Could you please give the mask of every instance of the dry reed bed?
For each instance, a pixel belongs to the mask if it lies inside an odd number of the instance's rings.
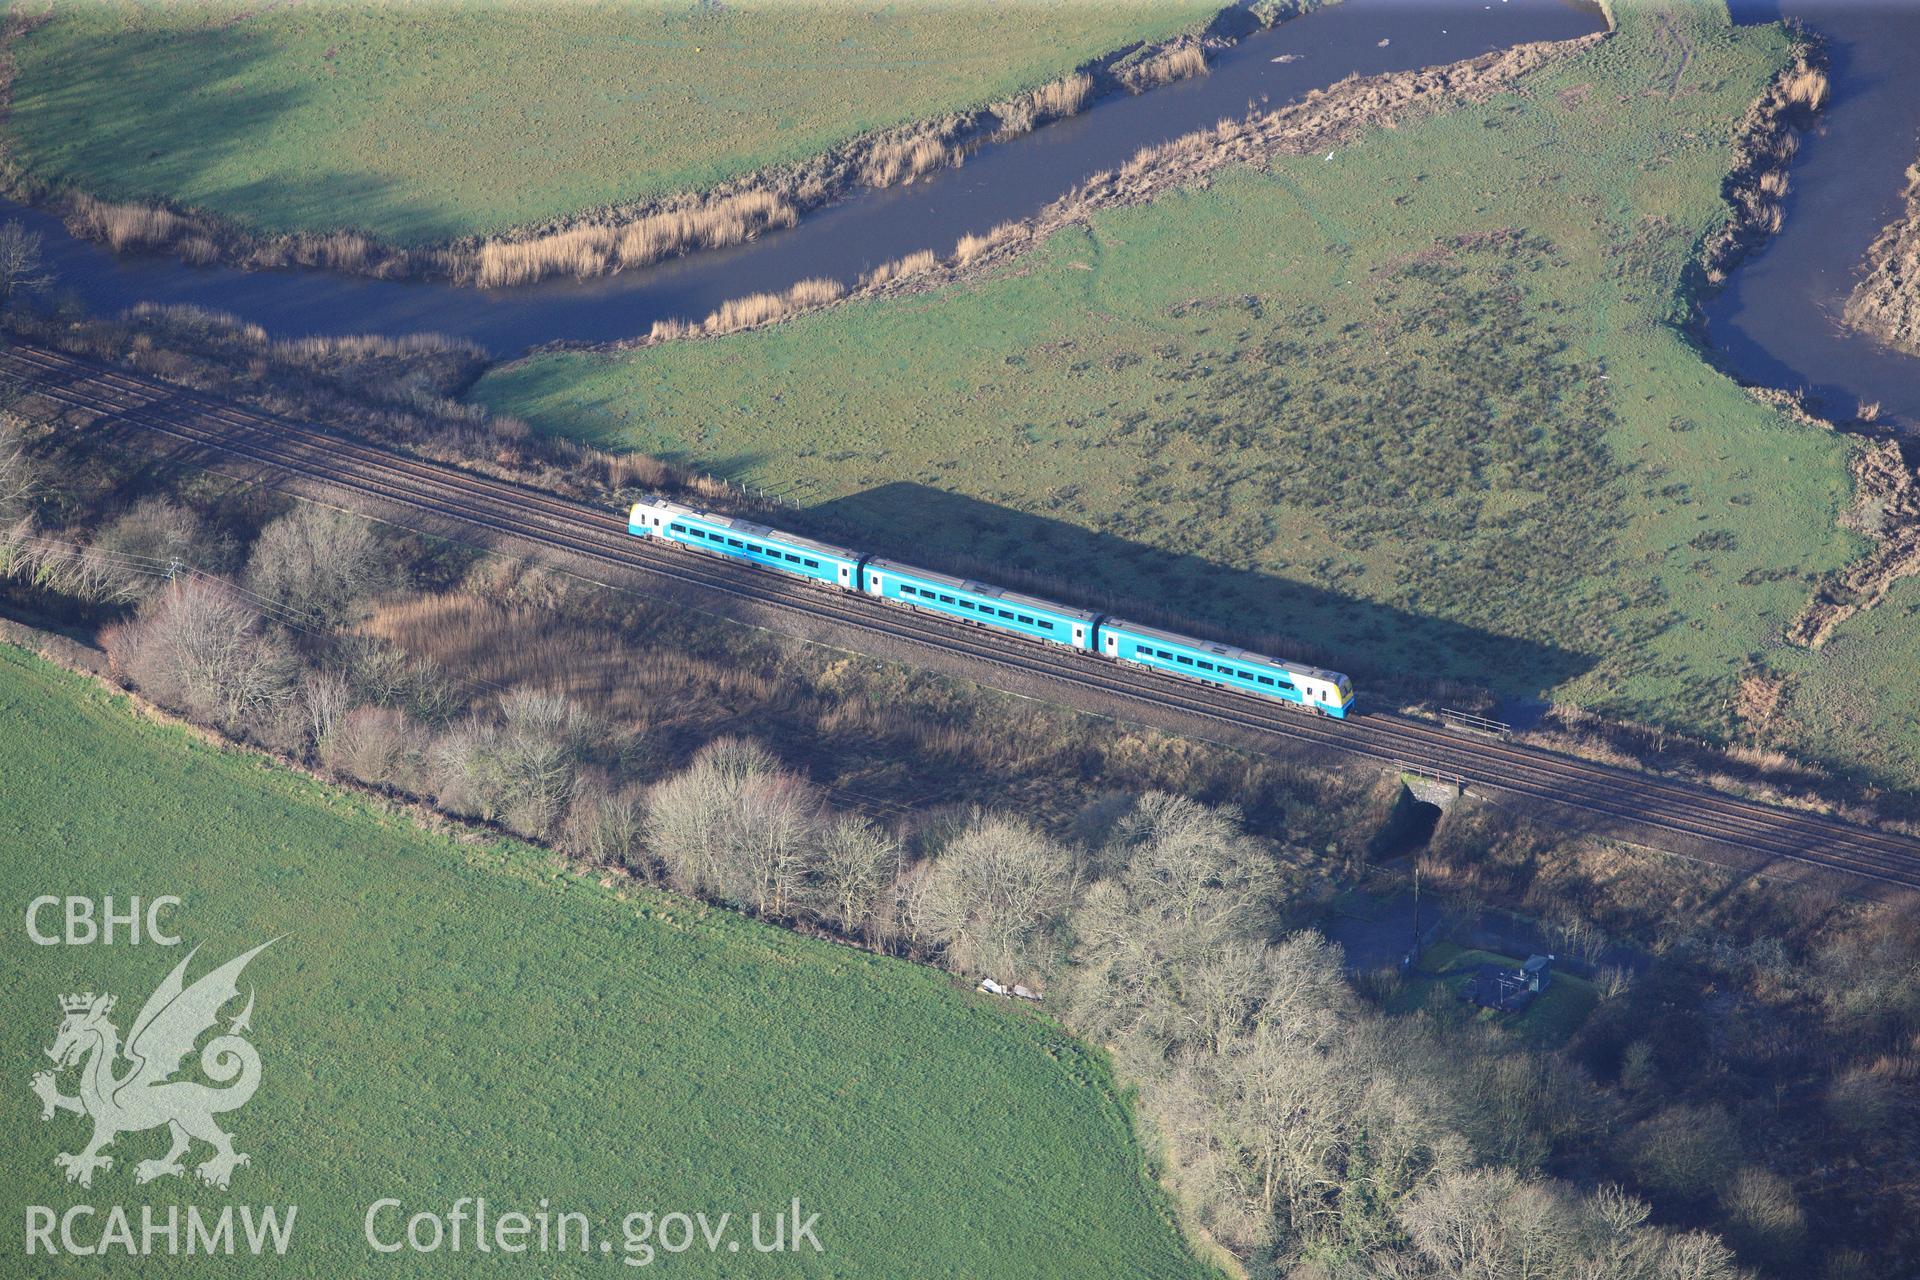
[[[1138,94],[1154,87],[1204,74],[1209,70],[1205,48],[1197,40],[1175,44],[1118,70],[1118,77],[1128,92]]]
[[[1875,239],[1863,259],[1864,274],[1848,298],[1843,315],[1845,324],[1897,349],[1920,356],[1920,161],[1907,169],[1902,210]],[[1871,417],[1863,412],[1859,417],[1869,421],[1878,416],[1876,411]]]
[[[946,260],[928,249],[869,271],[852,291],[779,306],[780,295],[759,295],[719,309],[700,323],[671,320],[657,323],[646,338],[611,344],[606,349],[628,349],[676,339],[713,336],[786,319],[831,302],[940,287],[981,272],[1020,253],[1065,226],[1082,223],[1102,209],[1145,202],[1164,190],[1204,183],[1212,172],[1234,163],[1262,163],[1278,156],[1305,154],[1344,143],[1368,127],[1397,127],[1455,102],[1483,101],[1527,72],[1580,51],[1605,38],[1599,33],[1569,41],[1533,43],[1436,68],[1346,79],[1279,110],[1236,119],[1140,151],[1121,168],[1097,175],[1029,220],[1004,222],[985,233],[964,235]]]
[[[797,222],[801,216],[859,189],[893,186],[960,163],[975,149],[1022,135],[1050,121],[1077,114],[1106,91],[1136,92],[1206,71],[1204,46],[1191,36],[1167,44],[1126,50],[1025,93],[975,110],[861,136],[808,161],[765,171],[707,191],[616,205],[550,224],[419,248],[392,246],[353,230],[272,235],[251,232],[205,211],[175,209],[159,203],[109,202],[84,193],[45,191],[10,166],[0,166],[5,188],[19,198],[49,200],[75,234],[102,241],[118,252],[167,252],[199,266],[219,261],[251,269],[303,266],[382,278],[436,278],[481,288],[519,285],[557,276],[587,278],[645,266],[680,254],[735,245]],[[11,54],[0,54],[0,93],[10,88]],[[5,39],[26,28],[11,18]]]
[[[1828,99],[1829,87],[1824,53],[1818,44],[1804,38],[1796,42],[1788,64],[1776,76],[1764,94],[1750,106],[1735,132],[1735,163],[1724,185],[1725,195],[1734,213],[1727,224],[1707,238],[1701,250],[1701,266],[1708,284],[1719,286],[1747,252],[1781,230],[1784,218],[1782,201],[1789,188],[1788,167],[1799,147],[1795,130],[1806,128]]]

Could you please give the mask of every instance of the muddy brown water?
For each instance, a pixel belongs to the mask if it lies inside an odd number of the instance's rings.
[[[39,232],[61,284],[95,312],[112,313],[143,301],[196,304],[233,313],[279,336],[437,332],[471,339],[501,358],[553,341],[606,342],[644,335],[658,318],[701,318],[726,299],[783,290],[805,277],[827,276],[849,283],[873,266],[925,248],[948,254],[962,235],[1033,214],[1090,175],[1123,163],[1137,151],[1261,106],[1281,104],[1354,73],[1372,74],[1450,62],[1529,41],[1565,39],[1605,28],[1598,6],[1573,0],[1349,0],[1244,40],[1218,57],[1210,74],[1139,95],[1110,97],[1080,115],[976,154],[962,166],[906,186],[861,194],[756,242],[583,282],[560,279],[517,288],[480,291],[427,282],[374,281],[300,270],[258,272],[191,267],[161,255],[120,257],[68,234],[56,217],[0,201],[0,216],[19,218]]]

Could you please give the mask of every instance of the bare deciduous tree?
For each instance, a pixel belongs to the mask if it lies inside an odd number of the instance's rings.
[[[1184,797],[1163,792],[1148,792],[1116,826],[1115,843],[1123,850],[1124,874],[1134,888],[1164,905],[1188,928],[1203,917],[1225,928],[1259,906],[1272,889],[1271,862],[1260,848],[1242,834],[1240,814],[1234,807],[1211,808]]]
[[[896,840],[860,817],[843,817],[826,827],[820,837],[816,877],[816,895],[824,915],[835,922],[844,935],[851,937],[865,933],[874,941],[869,931],[900,868],[901,850]]]
[[[343,621],[363,601],[390,585],[390,562],[367,521],[346,513],[302,502],[292,512],[266,525],[253,547],[245,576],[249,588],[275,604],[329,625]]]
[[[726,825],[733,797],[748,778],[778,770],[778,761],[757,742],[724,737],[706,745],[682,773],[656,786],[649,796],[646,835],[650,850],[661,862],[671,881],[685,892],[697,893],[720,883],[719,863],[727,836]]]
[[[167,579],[162,577],[174,564],[183,569],[221,570],[230,556],[230,544],[205,532],[196,514],[161,496],[142,499],[95,537],[91,548],[99,553],[103,573],[116,599],[136,600],[158,589]]]
[[[573,799],[579,766],[597,734],[597,720],[562,695],[519,688],[500,699],[501,723],[475,716],[441,736],[431,751],[433,782],[440,801],[450,809],[504,825],[521,834],[540,838],[550,833]]]
[[[398,709],[361,706],[353,709],[340,718],[328,740],[321,759],[333,770],[369,784],[411,790],[425,756],[424,732]]]
[[[640,865],[640,842],[646,815],[643,793],[636,786],[615,790],[603,776],[581,781],[565,824],[565,842],[575,851],[603,864],[636,867]]]
[[[338,671],[331,668],[308,673],[301,683],[301,703],[306,713],[308,732],[318,752],[324,755],[338,725],[353,705],[351,689],[345,677]]]
[[[0,307],[21,294],[45,289],[53,280],[52,273],[44,269],[42,254],[42,238],[38,233],[30,232],[19,221],[11,220],[0,226]]]
[[[677,886],[686,891],[712,895],[776,917],[793,913],[812,866],[819,811],[818,796],[804,782],[780,768],[776,759],[759,744],[735,739],[720,739],[704,748],[684,772],[655,788],[648,801],[647,842]]]
[[[915,919],[924,940],[945,946],[953,966],[963,971],[993,971],[1010,977],[1028,975],[1042,960],[1042,944],[1070,900],[1073,861],[1069,851],[1027,826],[1003,817],[988,817],[973,824],[938,854],[915,903]]]
[[[815,838],[819,822],[819,802],[811,788],[789,772],[777,771],[748,777],[735,793],[721,854],[721,892],[729,899],[750,905],[760,915],[781,918],[791,915],[807,880],[815,852]]]
[[[293,695],[297,668],[288,650],[261,629],[259,615],[222,584],[198,578],[178,581],[143,604],[135,624],[120,635],[122,669],[150,696],[232,731],[257,730],[268,716]]]
[[[22,421],[13,412],[0,412],[0,523],[17,521],[29,512],[34,498],[42,487],[44,478],[40,464],[27,449]]]

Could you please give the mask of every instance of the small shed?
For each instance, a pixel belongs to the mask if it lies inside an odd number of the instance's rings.
[[[1472,973],[1461,998],[1479,1006],[1505,1012],[1516,1012],[1524,1009],[1550,984],[1553,955],[1531,955],[1517,970],[1498,964],[1484,964]]]

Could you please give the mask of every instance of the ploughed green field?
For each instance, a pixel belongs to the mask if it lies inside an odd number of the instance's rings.
[[[104,1262],[20,1256],[25,1206],[99,1205],[102,1217],[78,1225],[97,1242],[108,1205],[154,1205],[298,1205],[291,1250],[277,1265],[180,1257],[140,1264],[141,1275],[619,1274],[627,1212],[733,1214],[732,1240],[749,1241],[747,1214],[801,1201],[826,1252],[791,1255],[694,1251],[653,1260],[671,1274],[859,1276],[1171,1276],[1204,1272],[1183,1253],[1101,1058],[1020,1009],[957,989],[939,972],[811,940],[645,891],[625,900],[506,841],[455,841],[249,755],[224,752],[130,714],[121,701],[16,649],[0,645],[0,861],[8,918],[0,974],[8,1002],[0,1044],[12,1098],[0,1116],[0,1194],[10,1229],[8,1276],[79,1274]],[[121,1033],[187,947],[34,947],[22,927],[26,905],[37,894],[171,895],[185,899],[173,920],[197,955],[191,978],[272,937],[242,978],[257,994],[252,1036],[265,1066],[259,1094],[224,1121],[251,1158],[225,1194],[173,1179],[138,1186],[133,1166],[165,1149],[157,1132],[123,1135],[89,1191],[66,1185],[53,1157],[86,1141],[84,1121],[64,1112],[45,1124],[27,1087],[60,1023],[59,996],[78,989],[114,992]],[[459,1196],[486,1196],[494,1211],[581,1210],[593,1224],[589,1256],[533,1258],[467,1252],[377,1258],[361,1240],[365,1208],[385,1196],[443,1215]]]
[[[95,0],[53,6],[49,21],[20,41],[9,133],[28,172],[111,199],[170,198],[269,232],[352,227],[402,245],[498,231],[622,201],[711,186],[774,164],[802,160],[868,130],[939,116],[1041,84],[1098,55],[1204,23],[1221,5],[1200,0],[1023,0],[1002,4],[855,4],[845,0],[682,3],[243,5],[234,0],[166,5]]]
[[[1365,678],[1403,672],[1451,677],[1709,733],[1727,731],[1739,674],[1768,656],[1818,576],[1861,549],[1834,521],[1850,494],[1845,441],[1792,423],[1708,368],[1676,326],[1696,245],[1726,214],[1720,192],[1735,124],[1788,54],[1779,27],[1732,28],[1717,4],[1621,5],[1619,32],[1598,47],[1527,77],[1515,91],[1324,154],[1224,172],[1211,186],[1095,217],[985,281],[904,299],[846,305],[759,332],[617,354],[551,353],[496,370],[477,396],[550,432],[668,456],[789,495],[815,521],[888,555],[967,558],[978,571],[1044,570],[1103,604],[1151,600],[1201,626],[1265,636]],[[1841,760],[1879,759],[1872,732],[1831,731],[1819,745]],[[1918,646],[1912,627],[1884,641],[1911,671]],[[1910,680],[1882,693],[1915,719]]]

